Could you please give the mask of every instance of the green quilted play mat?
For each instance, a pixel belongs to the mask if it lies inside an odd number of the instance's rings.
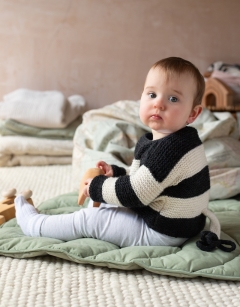
[[[111,243],[90,238],[84,238],[66,242],[59,240],[43,237],[39,238],[25,237],[14,219],[13,219],[0,226],[0,255],[16,258],[29,258],[39,256],[50,255],[78,263],[128,270],[144,269],[154,273],[181,277],[192,278],[200,276],[210,278],[236,281],[240,281],[240,201],[232,199],[211,201],[209,207],[217,216],[221,224],[221,239],[226,240],[233,240],[237,246],[236,250],[230,253],[224,252],[218,249],[213,252],[205,252],[198,249],[195,242],[199,240],[199,236],[187,241],[182,247],[163,247],[159,246],[145,247],[131,247],[121,248]],[[80,209],[77,203],[77,193],[73,192],[53,198],[42,203],[38,208],[41,213],[52,214],[70,213]]]

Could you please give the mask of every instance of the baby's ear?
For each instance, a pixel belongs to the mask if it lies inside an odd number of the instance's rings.
[[[202,106],[200,105],[196,105],[198,106],[195,106],[193,110],[191,112],[187,122],[189,123],[187,124],[190,124],[195,121],[195,119],[199,116],[202,111]]]

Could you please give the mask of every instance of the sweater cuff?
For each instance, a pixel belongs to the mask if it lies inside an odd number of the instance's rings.
[[[116,165],[111,165],[113,172],[113,177],[118,177],[126,175],[126,170],[122,167],[120,167]]]
[[[90,197],[93,201],[100,202],[105,202],[102,196],[102,186],[105,180],[109,178],[103,175],[99,175],[92,179],[89,189],[89,193]]]

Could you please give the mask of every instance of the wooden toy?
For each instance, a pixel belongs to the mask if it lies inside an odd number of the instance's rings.
[[[12,189],[10,190],[2,192],[3,200],[0,201],[0,225],[1,225],[7,221],[15,217],[15,209],[14,200],[16,196],[16,189]],[[32,191],[28,190],[26,190],[21,193],[28,202],[32,205],[33,205],[33,202],[31,198],[32,194]]]
[[[16,191],[16,189],[10,189],[12,190],[5,191],[1,194],[4,198],[0,203],[0,225],[11,219],[15,217],[15,209],[14,202]]]
[[[21,191],[21,196],[22,194],[27,201],[29,203],[34,206],[31,196],[32,196],[32,191],[30,190],[26,190],[22,192]]]
[[[85,181],[90,178],[92,179],[93,178],[99,175],[104,175],[104,171],[102,169],[98,168],[91,168],[87,170],[82,179],[80,185],[79,193],[78,202],[79,205],[83,205],[84,201],[85,201],[86,197],[83,193],[83,192],[85,185]],[[99,207],[100,205],[100,203],[98,202],[94,202],[93,205],[93,207]]]
[[[207,108],[213,111],[226,111],[233,112],[240,111],[240,101],[238,101],[238,98],[232,89],[227,85],[218,79],[216,78],[211,78],[211,77],[206,80],[205,89],[205,91],[202,102],[202,105]]]

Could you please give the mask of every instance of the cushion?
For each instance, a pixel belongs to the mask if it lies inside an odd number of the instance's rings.
[[[28,258],[47,255],[51,255],[57,257],[78,263],[87,264],[124,270],[130,270],[143,269],[158,274],[169,275],[179,277],[205,277],[217,279],[239,281],[240,279],[240,227],[240,201],[233,199],[228,199],[224,200],[217,200],[209,202],[209,207],[216,215],[220,221],[222,230],[221,235],[221,239],[228,240],[232,240],[236,243],[237,247],[235,251],[228,253],[217,249],[212,252],[205,252],[198,249],[195,242],[199,239],[199,235],[185,242],[182,247],[148,246],[137,246],[121,248],[111,243],[91,238],[83,238],[65,242],[60,240],[43,237],[35,238],[25,236],[16,222],[15,218],[7,222],[0,227],[0,255],[18,258]],[[65,194],[43,202],[38,208],[41,213],[52,214],[70,213],[83,208],[78,206],[77,201],[78,196],[76,192]],[[87,206],[86,200],[83,207]]]

